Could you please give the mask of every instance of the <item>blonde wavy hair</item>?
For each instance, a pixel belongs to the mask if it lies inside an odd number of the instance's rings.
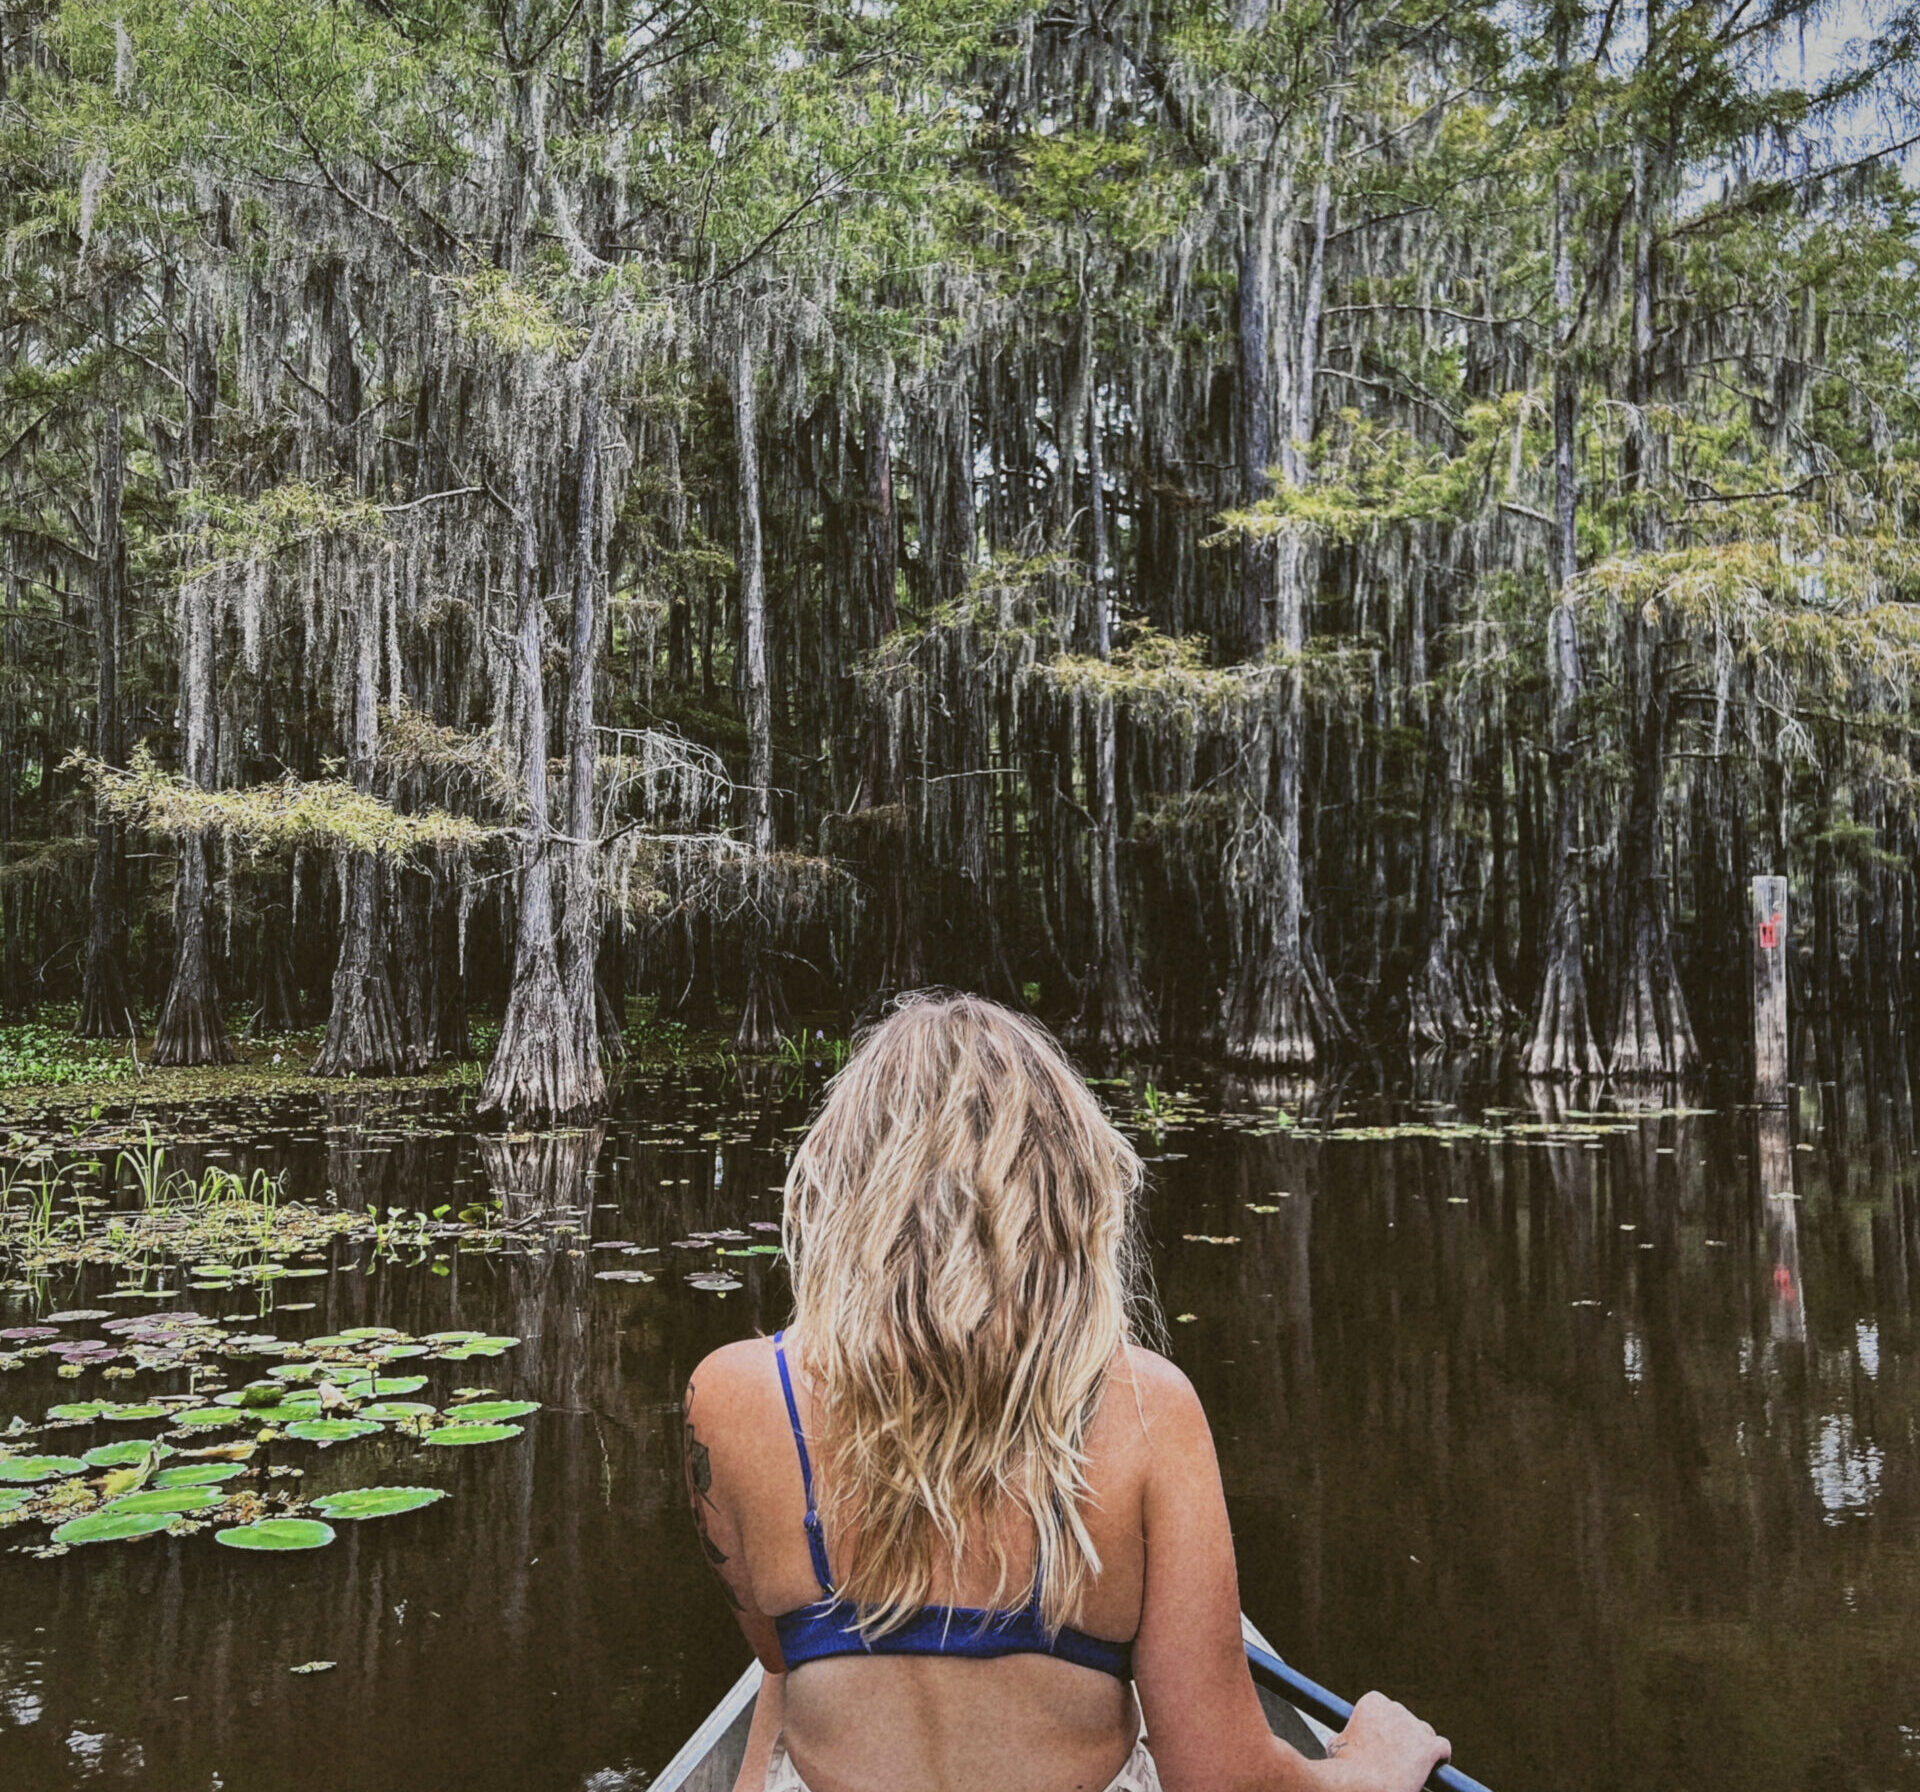
[[[907,998],[859,1044],[797,1152],[785,1185],[784,1239],[795,1295],[796,1356],[818,1402],[818,1490],[840,1597],[856,1604],[866,1634],[882,1636],[931,1599],[938,1566],[957,1578],[969,1545],[984,1546],[997,1571],[996,1610],[1014,1603],[1010,1510],[1031,1525],[1035,1555],[1020,1600],[1035,1599],[1050,1631],[1069,1621],[1100,1562],[1084,1521],[1086,1438],[1118,1347],[1152,1318],[1133,1220],[1142,1164],[1042,1027],[978,996],[925,994]]]

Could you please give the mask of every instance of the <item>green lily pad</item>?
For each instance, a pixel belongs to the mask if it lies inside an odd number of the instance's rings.
[[[486,1334],[470,1330],[445,1330],[425,1334],[425,1342],[440,1344],[460,1344],[482,1338]]]
[[[449,1408],[447,1413],[448,1421],[463,1424],[492,1424],[525,1416],[540,1410],[540,1402],[524,1400],[495,1400],[474,1402]]]
[[[132,1440],[123,1442],[98,1446],[86,1452],[82,1460],[89,1468],[102,1469],[134,1466],[144,1461],[149,1451],[157,1447],[162,1457],[173,1454],[171,1447],[146,1440]]]
[[[52,1532],[52,1541],[59,1543],[73,1545],[136,1539],[164,1530],[178,1515],[166,1512],[117,1512],[111,1509],[102,1509],[65,1522]]]
[[[383,1401],[360,1408],[359,1417],[384,1422],[407,1421],[435,1416],[437,1409],[429,1403],[410,1401]]]
[[[153,1484],[156,1489],[212,1487],[245,1474],[247,1470],[244,1464],[209,1463],[188,1465],[158,1471]]]
[[[208,1429],[234,1425],[242,1422],[243,1414],[236,1408],[209,1406],[175,1413],[171,1416],[176,1426],[195,1429]]]
[[[287,1435],[306,1441],[328,1444],[374,1434],[382,1429],[380,1422],[364,1419],[307,1419],[288,1424]]]
[[[112,1501],[102,1510],[129,1513],[167,1513],[174,1514],[201,1509],[219,1503],[225,1496],[218,1488],[202,1486],[176,1486],[165,1488],[157,1487]]]
[[[267,1370],[268,1377],[277,1381],[303,1381],[314,1377],[324,1365],[311,1361],[278,1363]]]
[[[46,1416],[50,1421],[73,1422],[86,1422],[106,1416],[114,1410],[114,1403],[109,1401],[92,1401],[87,1402],[59,1404],[49,1408]]]
[[[386,1341],[404,1341],[406,1334],[394,1328],[374,1326],[364,1326],[349,1329],[338,1335],[350,1341],[370,1340],[374,1339]]]
[[[429,1445],[448,1446],[474,1445],[502,1441],[522,1435],[522,1427],[510,1424],[449,1424],[432,1431],[425,1440]]]
[[[395,1343],[375,1347],[369,1354],[383,1362],[421,1356],[429,1354],[429,1346],[418,1343]]]
[[[33,1484],[63,1476],[77,1475],[83,1471],[85,1465],[80,1459],[61,1455],[46,1455],[0,1458],[0,1484]]]
[[[21,1509],[35,1496],[31,1490],[24,1488],[0,1488],[0,1516]]]
[[[215,1541],[230,1548],[276,1551],[308,1550],[323,1547],[334,1540],[336,1534],[330,1525],[314,1520],[291,1518],[272,1518],[215,1532]]]
[[[426,1387],[428,1378],[423,1375],[380,1378],[373,1382],[372,1393],[381,1398],[410,1395]]]
[[[118,1423],[131,1422],[144,1422],[167,1417],[169,1409],[160,1404],[148,1402],[123,1405],[108,1404],[101,1416],[110,1422]]]
[[[303,1341],[309,1348],[320,1349],[353,1349],[360,1340],[345,1334],[328,1334],[307,1339]]]
[[[375,1487],[344,1491],[318,1497],[311,1503],[329,1519],[356,1520],[388,1516],[418,1509],[447,1497],[443,1489],[416,1487]]]

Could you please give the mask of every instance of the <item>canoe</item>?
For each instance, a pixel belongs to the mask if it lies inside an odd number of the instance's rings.
[[[730,1792],[745,1752],[755,1702],[763,1671],[756,1661],[738,1679],[650,1786],[650,1792]],[[1329,1729],[1256,1680],[1257,1689],[1271,1729],[1309,1759],[1323,1758]],[[1272,1648],[1243,1614],[1242,1623],[1244,1640],[1271,1655]]]

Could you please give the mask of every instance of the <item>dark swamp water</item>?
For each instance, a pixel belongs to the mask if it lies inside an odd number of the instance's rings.
[[[1153,1259],[1173,1353],[1198,1384],[1216,1431],[1235,1519],[1246,1608],[1295,1662],[1336,1688],[1384,1685],[1448,1731],[1461,1762],[1495,1788],[1920,1788],[1920,1187],[1900,1130],[1804,1098],[1788,1140],[1739,1110],[1593,1118],[1423,1109],[1397,1134],[1327,1137],[1206,1091],[1199,1116],[1150,1132]],[[462,1327],[522,1340],[497,1361],[429,1365],[431,1402],[468,1382],[544,1403],[513,1442],[438,1451],[392,1435],[275,1454],[306,1469],[305,1489],[424,1482],[452,1495],[426,1510],[352,1526],[314,1553],[262,1557],[168,1534],[37,1558],[40,1525],[0,1528],[0,1789],[108,1785],[269,1792],[614,1792],[646,1785],[746,1659],[694,1547],[678,1487],[677,1399],[689,1369],[712,1346],[784,1318],[785,1278],[774,1260],[674,1248],[677,1239],[774,1219],[785,1156],[818,1083],[744,1089],[713,1072],[637,1078],[605,1131],[554,1143],[475,1140],[449,1101],[367,1112],[337,1098],[187,1116],[174,1161],[284,1172],[289,1199],[424,1209],[500,1196],[521,1246],[491,1253],[332,1244],[329,1273],[261,1294],[182,1294],[174,1301],[294,1340],[378,1324],[416,1335]],[[0,1376],[0,1426],[63,1400],[185,1390],[185,1376],[57,1380],[49,1357]],[[0,1295],[0,1328],[100,1300],[112,1271]],[[79,1451],[99,1432],[52,1433],[27,1447]],[[744,1285],[721,1295],[684,1279],[720,1267]],[[651,1268],[651,1284],[600,1279],[608,1265]]]

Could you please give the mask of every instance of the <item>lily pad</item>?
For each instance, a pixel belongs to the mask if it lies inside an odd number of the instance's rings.
[[[83,1471],[85,1464],[78,1458],[56,1455],[0,1458],[0,1484],[33,1484],[63,1476],[77,1475]]]
[[[422,1375],[380,1378],[373,1383],[372,1390],[375,1395],[381,1398],[410,1395],[426,1387],[428,1378]]]
[[[35,1495],[27,1488],[0,1488],[0,1515],[4,1515],[18,1510],[27,1504]]]
[[[123,1405],[108,1405],[102,1416],[111,1423],[146,1422],[168,1416],[168,1409],[160,1404],[148,1402]]]
[[[418,1343],[395,1343],[377,1346],[369,1354],[383,1362],[421,1356],[429,1354],[429,1346]]]
[[[159,1471],[154,1478],[154,1487],[158,1489],[212,1487],[246,1473],[245,1465],[212,1463],[182,1466]]]
[[[540,1410],[540,1402],[524,1400],[499,1400],[474,1402],[448,1409],[447,1416],[450,1422],[465,1424],[493,1424],[525,1416]]]
[[[425,1334],[425,1341],[437,1344],[459,1344],[479,1339],[486,1335],[477,1331],[467,1330],[446,1330]]]
[[[52,1531],[52,1540],[57,1543],[73,1545],[136,1539],[164,1530],[178,1514],[164,1512],[121,1512],[103,1509],[68,1521]]]
[[[371,1404],[360,1409],[359,1417],[382,1422],[402,1422],[434,1416],[438,1409],[429,1403],[412,1401],[385,1401]]]
[[[171,1447],[146,1440],[132,1440],[124,1442],[98,1446],[86,1452],[82,1460],[89,1468],[102,1469],[134,1466],[144,1461],[149,1451],[157,1447],[162,1457],[173,1454]]]
[[[270,1518],[246,1525],[228,1528],[215,1533],[215,1541],[230,1548],[275,1551],[297,1551],[323,1547],[334,1541],[335,1533],[331,1526],[316,1520],[292,1518]]]
[[[115,1410],[115,1403],[108,1401],[85,1402],[60,1404],[49,1408],[46,1415],[49,1421],[72,1422],[84,1422],[106,1417]]]
[[[383,1428],[379,1422],[366,1419],[305,1419],[287,1425],[287,1434],[300,1440],[326,1444],[349,1440],[377,1433]]]
[[[428,1434],[426,1441],[429,1445],[446,1446],[474,1445],[502,1441],[522,1435],[522,1427],[510,1424],[456,1424],[444,1425]]]
[[[174,1486],[135,1493],[111,1502],[101,1510],[128,1513],[167,1513],[174,1514],[201,1509],[219,1503],[225,1496],[218,1488],[203,1486]]]
[[[311,1361],[278,1363],[267,1370],[268,1377],[278,1381],[305,1381],[317,1375],[324,1365]]]
[[[444,1360],[464,1361],[476,1357],[497,1357],[520,1342],[519,1338],[483,1336],[469,1341],[453,1345],[439,1353]]]
[[[417,1487],[375,1487],[344,1491],[318,1497],[311,1503],[327,1518],[339,1520],[358,1520],[394,1515],[418,1509],[447,1497],[444,1489]]]
[[[185,1410],[171,1415],[176,1426],[193,1429],[214,1428],[239,1424],[244,1416],[240,1409],[227,1407],[210,1406]]]

